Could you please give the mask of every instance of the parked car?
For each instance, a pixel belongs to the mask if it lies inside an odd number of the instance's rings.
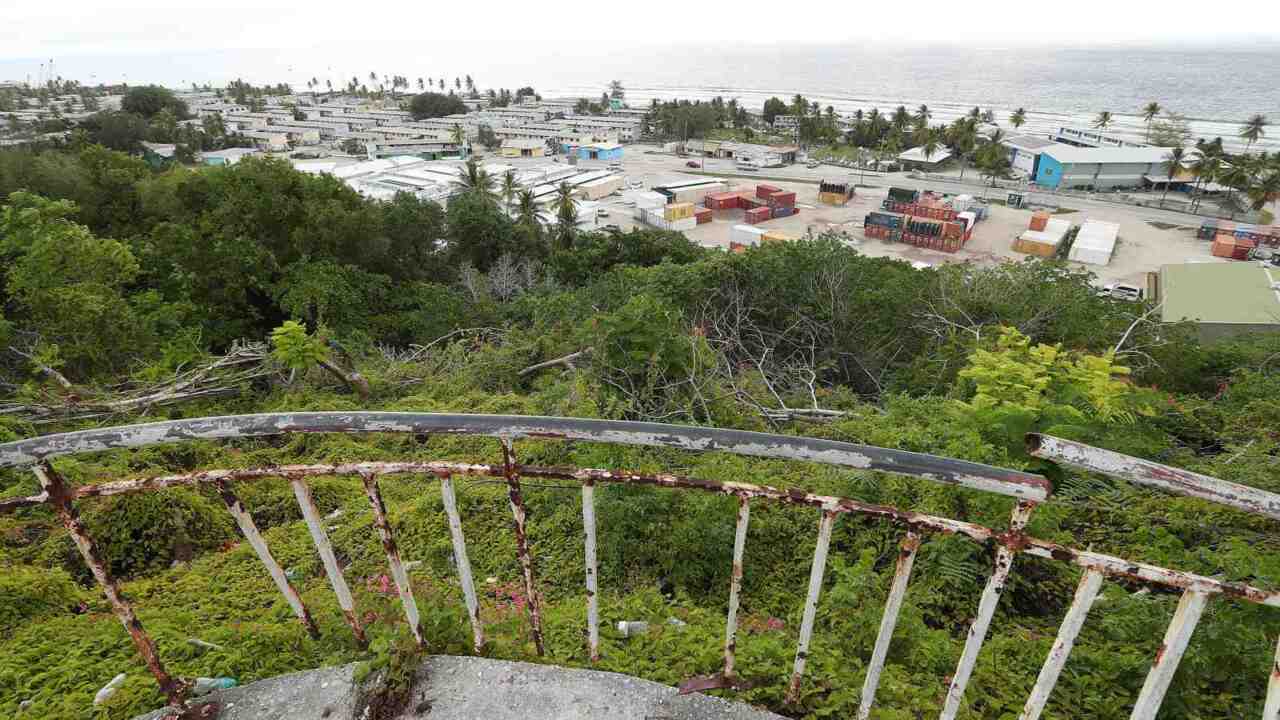
[[[1123,283],[1113,283],[1105,286],[1099,295],[1108,296],[1116,299],[1136,302],[1142,300],[1145,294],[1143,290],[1135,286]]]
[[[621,233],[622,231],[619,225],[613,224],[607,224],[602,226],[602,230],[607,232],[616,233]]]
[[[685,163],[686,167],[691,168],[700,168],[701,164],[697,161],[691,160]]]
[[[597,217],[609,217],[610,213],[608,209],[603,207],[597,208]]]
[[[822,163],[818,161],[811,161],[806,164],[807,168],[811,169],[815,169],[819,167]]]

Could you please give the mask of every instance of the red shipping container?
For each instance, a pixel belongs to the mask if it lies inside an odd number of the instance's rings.
[[[793,207],[796,202],[796,192],[776,192],[769,197],[771,203],[775,203],[787,207]]]
[[[701,210],[695,210],[694,216],[696,220],[696,224],[701,224],[710,223],[712,220],[712,209],[703,209]]]
[[[765,184],[758,184],[756,190],[756,197],[763,199],[768,198],[771,194],[782,191],[777,187]]]
[[[759,207],[747,211],[745,214],[745,222],[749,224],[754,224],[768,220],[772,217],[769,207]]]

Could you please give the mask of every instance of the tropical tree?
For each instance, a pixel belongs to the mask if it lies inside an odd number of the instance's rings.
[[[1265,136],[1265,129],[1269,124],[1266,117],[1261,114],[1255,114],[1242,124],[1240,130],[1239,137],[1248,141],[1246,153],[1251,149],[1252,145]]]
[[[941,144],[938,134],[932,130],[926,129],[923,134],[922,141],[920,145],[922,153],[926,162],[929,162],[933,156],[937,154]]]
[[[532,190],[526,188],[518,193],[516,208],[516,227],[522,229],[531,240],[541,240],[542,234],[542,225],[538,215],[538,210]]]
[[[980,107],[975,106],[968,112],[967,117],[972,120],[976,123],[981,121],[983,113]]]
[[[519,187],[514,170],[508,170],[503,174],[499,191],[504,201],[504,205],[510,213],[512,200],[519,191]]]
[[[1159,114],[1163,108],[1156,101],[1152,101],[1145,106],[1142,115],[1147,125],[1146,140],[1150,140],[1151,125],[1153,121]]]
[[[1249,187],[1252,181],[1252,176],[1242,162],[1237,161],[1232,165],[1223,169],[1218,176],[1218,181],[1229,188],[1228,192],[1221,205],[1231,214],[1232,220],[1242,207],[1238,194]]]
[[[1109,111],[1101,111],[1093,123],[1093,127],[1094,127],[1104,131],[1114,122],[1113,114]]]
[[[1247,192],[1251,209],[1258,211],[1262,210],[1266,204],[1280,198],[1280,171],[1271,170],[1261,177],[1250,186]]]
[[[459,176],[454,182],[455,186],[465,193],[469,193],[491,200],[493,196],[494,179],[473,158],[467,160],[464,166],[459,169]]]
[[[609,84],[609,95],[611,99],[623,100],[625,97],[625,90],[622,84],[619,80],[612,80]]]
[[[1010,123],[1014,128],[1016,130],[1026,123],[1026,110],[1020,107],[1011,114],[1009,120]]]
[[[915,116],[915,120],[917,124],[922,126],[927,125],[928,121],[932,118],[932,113],[926,104],[921,104],[917,110]]]
[[[458,146],[461,157],[466,157],[467,153],[467,136],[465,130],[460,123],[455,123],[450,131],[450,137],[452,142]]]
[[[905,106],[899,105],[895,110],[891,122],[892,127],[901,134],[911,123],[911,115]]]
[[[1222,167],[1219,155],[1198,151],[1193,156],[1189,169],[1196,177],[1195,187],[1193,189],[1193,197],[1192,212],[1197,209],[1203,197],[1203,187],[1215,180]]]
[[[1177,174],[1183,167],[1183,162],[1185,158],[1185,150],[1181,147],[1173,147],[1164,157],[1163,162],[1166,172],[1166,182],[1160,203],[1162,209],[1172,181]]]
[[[969,118],[959,118],[949,127],[950,143],[955,150],[960,163],[960,179],[962,179],[966,168],[966,161],[975,148],[977,141],[977,133],[975,124]]]
[[[577,202],[573,196],[573,188],[566,182],[562,182],[557,188],[553,203],[556,212],[558,229],[557,240],[561,249],[568,250],[572,249],[573,241],[578,218]]]

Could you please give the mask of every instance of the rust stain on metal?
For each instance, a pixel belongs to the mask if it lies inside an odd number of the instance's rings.
[[[376,477],[373,473],[361,473],[364,488],[373,511],[374,523],[379,535],[407,620],[416,643],[420,647],[424,646],[420,625],[420,617],[408,575],[403,566],[393,532],[388,519],[386,509]]]
[[[503,475],[507,481],[509,500],[513,515],[517,552],[522,568],[532,635],[538,656],[545,656],[545,650],[541,622],[540,603],[535,584],[533,561],[529,549],[527,534],[527,516],[520,485],[520,476],[515,463],[514,449],[509,438],[501,438],[503,454]]]
[[[121,592],[117,582],[111,574],[96,545],[83,523],[71,499],[71,494],[60,474],[49,463],[45,462],[33,467],[34,472],[59,517],[113,608],[115,614],[129,634],[134,645],[171,705],[183,706],[190,689],[190,683],[170,676],[160,659],[156,646],[137,617],[131,605]]]

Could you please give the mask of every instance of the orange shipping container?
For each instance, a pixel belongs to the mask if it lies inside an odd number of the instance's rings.
[[[1050,215],[1047,211],[1038,211],[1032,214],[1029,228],[1034,231],[1042,231],[1046,230],[1047,225]]]

